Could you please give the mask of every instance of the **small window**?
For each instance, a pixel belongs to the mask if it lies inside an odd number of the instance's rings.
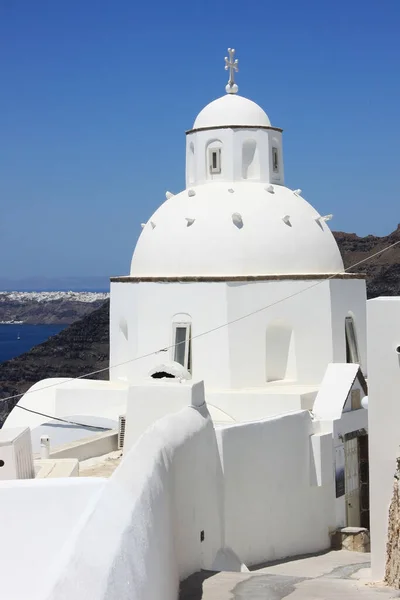
[[[174,325],[174,335],[173,340],[174,346],[173,351],[174,361],[180,364],[187,369],[187,371],[191,372],[191,325],[187,323],[178,324],[178,323]]]
[[[279,152],[277,147],[273,147],[272,149],[272,153],[273,171],[275,172],[279,172]]]
[[[219,148],[214,148],[209,150],[209,163],[210,173],[216,174],[221,173],[221,149]]]
[[[355,327],[353,318],[349,315],[345,320],[346,351],[346,363],[360,363],[359,356]]]

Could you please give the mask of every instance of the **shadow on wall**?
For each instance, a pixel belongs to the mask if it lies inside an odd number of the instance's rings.
[[[242,179],[256,180],[260,178],[260,162],[258,149],[256,140],[252,139],[248,139],[243,142],[242,151]]]

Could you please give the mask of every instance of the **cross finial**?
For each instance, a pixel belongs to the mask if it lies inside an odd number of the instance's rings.
[[[238,71],[238,60],[234,58],[235,53],[235,49],[228,48],[229,59],[225,56],[225,70],[229,70],[229,79],[225,89],[228,94],[234,94],[238,92],[238,87],[234,80],[234,73]]]

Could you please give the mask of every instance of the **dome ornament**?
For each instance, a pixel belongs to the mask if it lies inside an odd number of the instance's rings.
[[[235,49],[228,48],[229,59],[225,56],[225,70],[229,71],[229,78],[228,83],[225,88],[226,92],[229,94],[236,94],[238,91],[238,87],[234,80],[234,73],[238,71],[238,59],[234,59]]]

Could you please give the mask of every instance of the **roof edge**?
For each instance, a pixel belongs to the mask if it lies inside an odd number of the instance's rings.
[[[116,276],[110,277],[110,282],[115,283],[163,282],[167,283],[172,282],[235,282],[242,281],[246,282],[259,281],[299,280],[309,281],[307,280],[356,279],[366,280],[366,274],[362,273],[329,273],[325,274],[286,274],[264,275],[232,275],[189,276],[182,275],[168,276],[156,275],[152,276],[140,275]]]
[[[282,133],[283,129],[271,126],[253,125],[235,125],[223,125],[204,127],[193,128],[185,132],[186,135],[196,132],[202,131],[222,129],[260,129],[277,131]]]

